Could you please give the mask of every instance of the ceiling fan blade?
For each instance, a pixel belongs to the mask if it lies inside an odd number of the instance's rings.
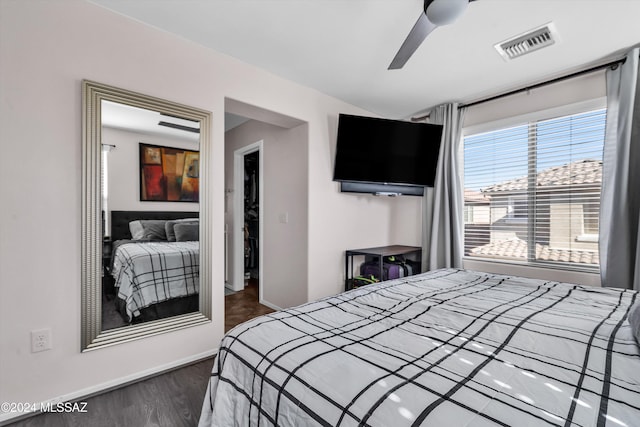
[[[428,34],[434,30],[437,26],[429,21],[425,13],[421,13],[420,16],[413,27],[397,53],[388,68],[389,70],[402,68],[408,60],[422,43]]]

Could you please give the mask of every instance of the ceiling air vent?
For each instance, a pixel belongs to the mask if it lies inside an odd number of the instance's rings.
[[[543,26],[514,37],[510,39],[497,44],[494,46],[496,49],[505,60],[510,60],[524,55],[554,44],[558,39],[555,27],[552,22]]]

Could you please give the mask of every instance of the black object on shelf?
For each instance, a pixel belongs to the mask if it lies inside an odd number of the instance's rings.
[[[421,264],[422,248],[413,246],[393,245],[390,246],[346,250],[345,255],[345,291],[362,286],[366,285],[368,280],[372,282],[375,280],[386,280],[389,274],[385,267],[395,263],[404,265],[398,265],[404,269],[405,276],[421,273]],[[370,267],[365,275],[359,272],[359,276],[354,276],[354,256],[364,256],[365,262],[370,266],[376,266],[372,272]]]
[[[359,276],[347,279],[347,282],[345,286],[345,290],[357,288],[379,282],[379,279],[372,275],[373,276]]]

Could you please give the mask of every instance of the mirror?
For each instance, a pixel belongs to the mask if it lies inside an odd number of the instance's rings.
[[[83,105],[82,252],[82,351],[90,350],[211,321],[211,242],[210,238],[211,216],[206,208],[209,167],[211,113],[191,107],[90,81],[82,81]]]

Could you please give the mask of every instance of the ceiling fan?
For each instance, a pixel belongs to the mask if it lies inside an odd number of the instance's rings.
[[[436,28],[440,26],[449,24],[455,21],[464,11],[469,3],[476,0],[425,0],[423,11],[388,68],[389,70],[402,68],[428,35]]]

